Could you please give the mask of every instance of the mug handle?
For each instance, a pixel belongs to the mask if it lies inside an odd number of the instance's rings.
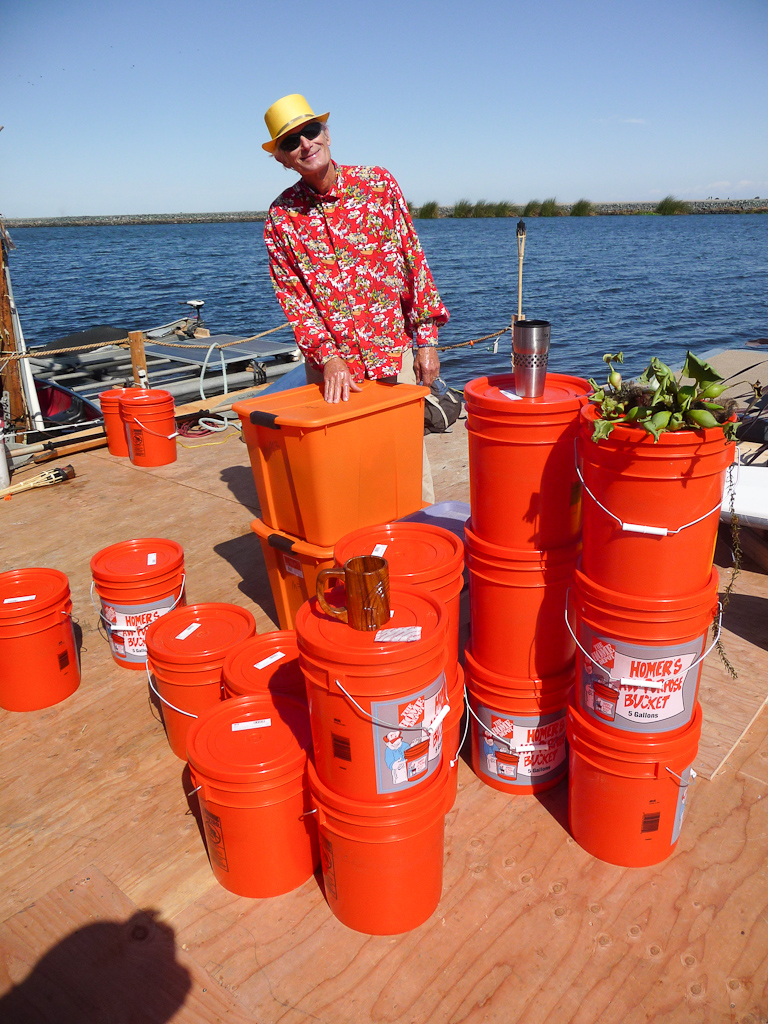
[[[345,573],[343,568],[332,568],[321,570],[317,577],[316,584],[316,596],[320,606],[326,614],[343,622],[348,624],[348,612],[346,607],[339,607],[330,605],[325,598],[325,588],[327,580],[338,580],[343,582],[345,579]]]

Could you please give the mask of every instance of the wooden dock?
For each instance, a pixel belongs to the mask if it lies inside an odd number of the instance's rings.
[[[101,547],[135,536],[175,538],[185,548],[189,601],[227,601],[250,608],[261,632],[275,627],[275,613],[258,541],[248,525],[259,510],[245,447],[232,431],[201,441],[184,440],[175,465],[141,470],[101,449],[71,456],[75,480],[13,497],[1,505],[0,570],[35,564],[59,568],[68,575],[83,642],[81,687],[57,707],[26,714],[0,712],[3,840],[0,867],[0,1023],[5,1024],[159,1024],[170,1021],[186,1024],[368,1024],[519,1024],[766,1024],[768,1009],[768,579],[754,564],[743,571],[725,618],[725,646],[740,678],[731,682],[714,655],[706,660],[701,694],[705,723],[695,781],[677,851],[666,863],[648,869],[625,869],[598,862],[575,844],[567,829],[567,783],[540,797],[509,797],[486,786],[461,762],[457,803],[447,819],[444,894],[435,915],[417,931],[398,937],[369,937],[348,930],[331,915],[316,879],[273,901],[237,898],[220,887],[211,875],[185,765],[171,753],[142,673],[122,670],[112,660],[89,595],[91,556]],[[466,431],[459,423],[451,435],[427,438],[438,500],[468,499]],[[730,577],[730,550],[722,542],[715,553],[724,586]]]

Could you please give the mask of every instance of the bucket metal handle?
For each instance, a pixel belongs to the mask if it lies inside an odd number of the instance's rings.
[[[426,731],[431,735],[437,730],[451,709],[447,702],[429,726],[397,726],[392,723],[384,723],[374,718],[360,706],[342,685],[337,678],[334,682],[348,700],[367,718],[374,724],[391,731]]]
[[[603,511],[620,525],[621,531],[656,536],[670,536],[678,534],[687,528],[697,524],[720,510],[722,505],[722,500],[708,512],[692,521],[684,524],[676,529],[625,522],[613,513],[597,499],[585,482],[579,462],[577,448],[575,463],[576,473],[584,490]],[[740,464],[740,459],[737,448],[737,459],[727,468],[729,473],[735,464]]]
[[[469,715],[467,715],[465,721],[465,726],[463,734],[458,746],[455,759],[454,757],[450,762],[449,767],[452,768],[456,765],[459,759],[460,752],[464,745],[468,733],[469,723]],[[465,707],[469,708],[466,687],[464,687],[463,696]]]
[[[152,691],[160,700],[164,704],[173,710],[183,715],[194,719],[198,719],[198,716],[190,712],[181,709],[172,704],[161,695],[154,685],[152,677],[149,668],[148,662],[145,662],[145,666],[148,680],[149,686]]]
[[[577,647],[588,660],[592,662],[594,666],[604,673],[608,681],[620,684],[621,680],[613,677],[610,672],[598,663],[583,647],[576,636],[571,626],[568,613],[571,588],[567,589],[566,595],[565,622],[568,630]],[[717,633],[712,643],[706,651],[686,669],[686,675],[694,668],[698,666],[711,652],[719,642],[722,628],[723,610],[722,602],[718,600],[718,620]],[[638,682],[638,686],[642,687],[642,683]]]
[[[486,723],[481,720],[473,710],[467,698],[467,707],[470,714],[478,723],[483,729],[492,732]],[[504,737],[498,736],[493,732],[494,739],[506,744],[510,753],[514,752],[513,741]],[[469,716],[466,721],[469,722]]]
[[[98,613],[100,617],[106,624],[109,629],[112,625],[103,613],[103,609],[97,606],[93,599],[93,593],[96,581],[92,580],[90,588],[90,596],[91,602],[94,608]],[[186,578],[186,573],[182,573],[182,581],[179,594],[172,605],[168,609],[163,611],[163,615],[176,608],[184,593]],[[119,632],[137,632],[137,630],[122,630]]]
[[[169,440],[174,439],[179,436],[177,431],[175,431],[169,435],[158,433],[147,427],[134,415],[133,419],[141,428],[141,429],[154,436]]]
[[[671,775],[678,779],[680,784],[680,789],[685,789],[692,785],[696,778],[697,774],[692,766],[689,770],[689,781],[686,783],[680,775],[667,766],[665,766],[665,770]]]

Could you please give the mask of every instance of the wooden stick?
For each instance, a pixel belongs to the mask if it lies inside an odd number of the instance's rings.
[[[130,344],[131,360],[132,364],[134,381],[142,388],[148,388],[149,386],[145,348],[145,337],[142,331],[133,331],[128,334]]]

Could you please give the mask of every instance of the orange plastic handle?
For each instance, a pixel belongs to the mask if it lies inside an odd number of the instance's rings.
[[[331,568],[322,570],[317,576],[316,585],[316,594],[318,602],[321,607],[326,614],[343,622],[348,624],[348,612],[346,607],[341,607],[330,605],[325,598],[326,581],[333,579],[345,582],[345,572],[343,568]]]

